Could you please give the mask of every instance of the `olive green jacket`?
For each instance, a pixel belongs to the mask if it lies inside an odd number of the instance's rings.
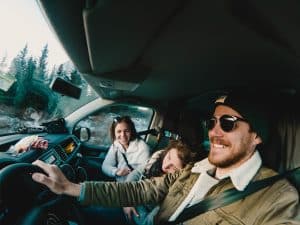
[[[132,206],[149,203],[161,204],[160,210],[156,218],[156,224],[161,224],[168,220],[181,203],[186,197],[196,181],[199,177],[199,173],[191,173],[192,166],[187,166],[185,169],[173,174],[168,174],[162,177],[136,182],[121,183],[109,182],[86,182],[83,195],[82,204],[92,204],[110,207]],[[287,180],[283,179],[243,199],[229,205],[204,213],[185,222],[183,224],[200,225],[204,224],[223,225],[233,225],[237,224],[252,225],[300,224],[300,221],[296,220],[299,197],[297,191]],[[233,185],[229,179],[225,179],[213,187],[206,196],[217,194],[227,189],[233,188]],[[261,168],[256,175],[254,180],[258,180],[275,175],[275,172],[266,168]]]

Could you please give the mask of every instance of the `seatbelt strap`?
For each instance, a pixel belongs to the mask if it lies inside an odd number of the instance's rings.
[[[125,161],[127,165],[130,170],[134,170],[134,168],[130,165],[126,156],[122,151],[121,154],[122,154]]]
[[[138,135],[141,136],[150,134],[156,136],[158,135],[159,131],[156,129],[150,129],[146,130],[138,132]]]
[[[228,205],[245,197],[251,194],[272,184],[281,179],[286,178],[293,177],[297,172],[300,176],[300,167],[295,169],[288,171],[282,174],[280,174],[267,178],[250,183],[244,191],[239,191],[235,188],[229,189],[217,195],[213,196],[209,196],[197,204],[194,205],[183,210],[183,212],[179,215],[175,221],[163,223],[169,225],[178,224],[185,221],[190,219],[198,215],[206,212],[212,210]]]

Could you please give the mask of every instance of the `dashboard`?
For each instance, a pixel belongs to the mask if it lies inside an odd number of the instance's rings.
[[[29,148],[27,152],[18,153],[15,149],[16,143],[18,143],[26,138],[31,138],[31,135],[24,135],[17,137],[11,141],[0,145],[4,151],[0,152],[0,171],[2,171],[1,179],[0,208],[0,224],[16,224],[16,223],[15,218],[19,219],[18,217],[23,214],[23,210],[29,212],[28,208],[40,204],[48,205],[48,200],[52,205],[55,199],[56,201],[56,196],[46,188],[39,186],[31,179],[31,170],[25,168],[30,168],[28,164],[38,159],[50,164],[56,164],[68,180],[78,183],[87,180],[87,172],[80,164],[82,157],[80,153],[81,143],[79,139],[75,136],[70,134],[39,134],[39,136],[48,141],[48,149],[36,148]],[[14,167],[13,163],[17,166],[18,163],[22,163],[27,167]],[[22,191],[21,192],[17,190],[19,184],[22,184]],[[13,170],[20,168],[23,170]],[[10,197],[3,198],[3,196],[8,196]],[[23,224],[32,224],[27,222]]]
[[[54,164],[60,166],[60,165],[68,163],[75,157],[79,150],[80,146],[80,142],[76,136],[71,135],[62,140],[57,144],[49,147],[46,153],[39,157],[38,159],[50,164]]]
[[[21,162],[30,163],[38,159],[50,164],[54,164],[60,166],[64,164],[68,164],[74,159],[75,159],[80,149],[80,141],[76,136],[72,135],[67,135],[65,134],[59,135],[48,134],[44,136],[40,136],[49,141],[49,147],[43,150],[39,149],[31,149],[26,152],[15,154],[14,151],[9,151],[9,147],[12,144],[6,146],[8,149],[7,151],[0,152],[0,169],[10,164]],[[21,138],[26,137],[25,135]]]

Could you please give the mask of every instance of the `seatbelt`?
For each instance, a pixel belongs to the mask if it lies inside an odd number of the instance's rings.
[[[130,170],[134,170],[134,168],[130,165],[126,156],[125,153],[121,152],[122,155],[127,165],[127,166]]]
[[[150,129],[146,130],[138,132],[138,135],[141,136],[150,134],[156,136],[158,135],[159,131],[156,129]]]
[[[185,209],[183,211],[177,218],[175,221],[162,223],[168,225],[178,224],[183,222],[208,211],[223,207],[241,199],[251,194],[272,184],[281,179],[285,178],[289,178],[293,180],[292,182],[295,186],[295,182],[299,182],[300,172],[300,167],[290,170],[285,172],[285,173],[277,175],[250,183],[244,191],[239,191],[234,188],[227,190],[217,195],[207,197],[199,203]]]

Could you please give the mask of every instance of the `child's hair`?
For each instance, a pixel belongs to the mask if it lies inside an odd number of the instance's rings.
[[[177,149],[177,154],[182,163],[182,164],[184,168],[187,164],[195,161],[195,157],[196,155],[186,144],[179,140],[171,140],[168,145],[165,149],[159,156],[157,160],[153,163],[149,169],[145,171],[144,176],[147,178],[149,178],[157,176],[161,176],[165,173],[162,170],[162,166],[163,160],[166,155],[170,150],[174,148]]]

